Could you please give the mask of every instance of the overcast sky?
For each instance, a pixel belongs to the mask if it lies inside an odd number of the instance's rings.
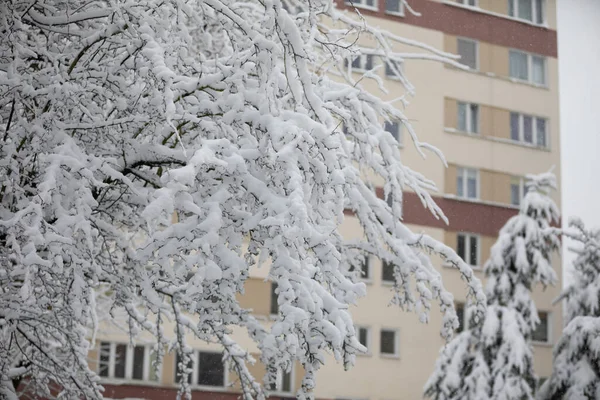
[[[558,39],[561,141],[562,159],[562,201],[563,221],[566,226],[569,216],[580,216],[587,226],[600,228],[600,0],[558,0]],[[565,250],[564,259],[568,265],[569,256]]]

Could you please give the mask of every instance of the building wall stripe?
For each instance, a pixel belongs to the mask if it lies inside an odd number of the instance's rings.
[[[449,221],[447,226],[443,220],[434,217],[430,210],[425,208],[416,194],[411,192],[405,192],[403,200],[403,223],[442,229],[449,231],[460,231],[495,237],[508,219],[517,214],[518,210],[513,208],[449,198],[434,196],[434,200],[445,214]],[[377,192],[378,197],[383,198],[383,189],[378,187]],[[352,210],[346,210],[345,215],[353,215]]]
[[[430,0],[410,0],[411,7],[417,12],[421,13],[421,16],[415,16],[406,11],[404,16],[386,14],[383,2],[385,0],[381,0],[377,11],[360,8],[360,14],[367,15],[434,30],[441,31],[447,34],[471,38],[501,46],[517,49],[550,57],[557,58],[557,30],[535,26],[499,16],[455,6]],[[339,9],[346,9],[352,12],[352,6],[346,5],[344,0],[336,0]]]

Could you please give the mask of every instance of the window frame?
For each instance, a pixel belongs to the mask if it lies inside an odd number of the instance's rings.
[[[222,356],[222,352],[211,350],[207,350],[193,349],[191,354],[192,364],[192,371],[190,375],[191,381],[189,384],[191,388],[214,391],[222,391],[227,390],[230,384],[228,375],[229,367],[229,361],[222,362],[223,366],[223,385],[219,386],[203,385],[198,383],[199,365],[199,357],[200,353],[221,354]],[[177,353],[175,359],[173,382],[177,383],[178,364]]]
[[[457,124],[456,128],[459,132],[468,134],[473,135],[480,135],[480,123],[481,115],[480,108],[479,104],[470,102],[461,101],[457,101]],[[460,105],[465,105],[465,125],[466,130],[460,129],[462,128],[458,126],[459,124]],[[472,125],[472,107],[477,107],[477,130],[474,131]]]
[[[548,86],[548,57],[538,54],[531,53],[517,49],[511,48],[509,51],[509,78],[514,81],[519,82],[526,83],[535,86],[547,88]],[[527,79],[521,79],[521,78],[512,76],[510,71],[511,55],[513,53],[518,53],[526,56],[527,66]],[[544,83],[537,83],[533,81],[533,57],[539,57],[543,62],[543,67]]]
[[[403,141],[402,128],[403,124],[398,121],[385,121],[384,124],[383,129],[394,137],[398,143],[398,147],[403,147]],[[388,130],[388,126],[396,126],[397,130],[396,135],[392,132]]]
[[[513,206],[520,207],[522,201],[525,196],[526,193],[525,180],[523,177],[517,176],[511,176],[510,186],[511,196],[511,205]],[[519,203],[515,205],[512,201],[512,187],[516,180],[517,182],[518,180],[519,190]]]
[[[404,4],[403,0],[399,0],[399,6],[400,10],[398,11],[389,11],[387,8],[387,0],[383,0],[384,2],[384,10],[385,14],[403,17],[405,16],[404,8]],[[375,0],[376,2],[379,0]]]
[[[540,314],[545,314],[547,319],[546,323],[547,329],[546,335],[548,336],[546,341],[535,340],[534,337],[535,330],[531,332],[531,341],[533,344],[544,345],[552,345],[553,341],[552,332],[552,327],[553,317],[552,312],[544,310],[537,310],[538,318],[540,318]],[[537,326],[536,329],[537,331]]]
[[[347,60],[347,67],[349,73],[365,73],[375,68],[376,57],[371,54],[364,54],[362,53],[357,55],[348,57]],[[355,68],[352,64],[358,57],[360,66]],[[366,67],[368,63],[368,58],[371,58],[371,69],[367,69]]]
[[[400,74],[404,74],[404,62],[396,60],[386,60],[382,59],[382,60],[384,64],[384,69],[385,77],[388,79],[396,81],[401,81],[401,79],[400,75],[392,74],[388,72],[392,72],[389,65],[391,63],[395,64],[396,68],[399,70]]]
[[[379,333],[380,331],[379,339],[380,343],[379,350],[380,356],[384,358],[392,358],[396,359],[400,358],[399,343],[399,329],[395,328],[381,327]],[[394,332],[394,353],[384,353],[382,347],[381,335],[383,331]]]
[[[467,67],[471,70],[474,71],[478,71],[480,70],[479,49],[479,41],[475,39],[460,36],[458,37],[457,38],[457,54],[460,55],[458,51],[458,47],[459,41],[468,42],[473,43],[475,46],[475,68],[471,68],[471,67],[465,64],[462,64],[461,59],[456,61]],[[473,6],[466,6],[469,7],[473,8]],[[461,58],[462,60],[462,56],[461,54]]]
[[[549,122],[548,118],[533,115],[520,112],[511,111],[510,114],[514,114],[518,115],[518,140],[512,139],[512,131],[510,133],[510,142],[516,143],[527,146],[543,149],[550,149],[549,130]],[[530,117],[532,120],[532,143],[527,142],[525,141],[524,120],[525,117]],[[544,146],[539,145],[537,124],[538,120],[544,120],[545,122],[544,126],[545,144]],[[512,130],[512,123],[509,120],[510,129]],[[510,115],[509,118],[513,118]]]
[[[532,24],[538,26],[545,26],[547,23],[547,7],[546,0],[540,0],[541,8],[541,15],[542,19],[541,22],[537,22],[537,0],[531,0],[531,11],[532,19],[530,20],[519,17],[519,8],[520,0],[508,0],[507,4],[508,6],[507,15],[512,18],[516,20],[521,21]],[[513,14],[510,13],[511,9],[510,4],[512,5]]]
[[[393,285],[395,282],[395,278],[391,279],[393,280],[388,280],[384,279],[384,271],[385,265],[390,265],[393,272],[394,266],[394,264],[393,263],[389,263],[385,260],[381,260],[381,279],[382,285]]]
[[[156,384],[157,385],[161,383],[162,377],[162,364],[158,369],[155,381],[150,379],[152,366],[150,361],[153,349],[152,346],[139,344],[134,346],[127,343],[109,341],[100,339],[97,357],[97,372],[100,379],[110,381],[114,380],[122,382],[126,381],[129,383]],[[116,347],[119,345],[126,345],[125,360],[125,377],[115,377]],[[142,379],[137,379],[133,378],[134,349],[139,346],[144,348],[144,355]],[[103,343],[109,343],[109,348],[108,371],[108,376],[100,376],[101,354],[101,348]]]
[[[378,5],[379,7],[378,1],[380,0],[373,0],[374,4],[373,6],[370,6],[366,4],[366,0],[345,0],[345,5],[354,7],[359,8],[361,8],[369,10],[378,11]]]
[[[359,279],[364,282],[371,282],[372,276],[371,259],[369,255],[365,254],[360,263],[360,268],[358,269],[360,272]],[[363,270],[362,266],[366,264],[366,275],[362,274]],[[350,267],[350,271],[352,272],[357,270],[351,265]]]
[[[362,329],[366,330],[366,345],[363,345],[366,347],[367,351],[366,353],[357,353],[357,355],[367,356],[371,356],[372,354],[372,332],[371,327],[363,325],[355,325],[356,334],[360,344],[360,329]]]
[[[479,8],[479,0],[474,0],[474,3],[476,4],[472,5],[468,4],[469,2],[469,0],[457,0],[457,3],[463,6],[473,8]]]
[[[475,168],[458,166],[456,170],[457,170],[456,177],[457,182],[456,183],[456,197],[460,199],[470,200],[472,201],[476,201],[480,200],[480,173],[479,169]],[[468,171],[475,171],[476,175],[476,197],[468,197]],[[458,177],[462,172],[463,184],[463,195],[459,197],[458,190]]]
[[[221,355],[221,359],[222,361],[222,352],[207,350],[194,350],[193,376],[192,383],[195,387],[204,388],[210,388],[211,390],[214,388],[220,389],[218,388],[226,389],[228,386],[228,366],[225,362],[221,361],[223,367],[223,386],[217,386],[202,384],[198,383],[199,377],[199,359],[201,353],[210,354],[216,354]]]
[[[476,254],[477,260],[477,264],[473,264],[469,261],[462,259],[474,270],[482,270],[481,259],[481,245],[482,241],[480,235],[470,232],[457,232],[456,237],[456,251],[458,256],[458,240],[459,236],[463,236],[465,240],[465,256],[469,255],[470,257],[471,251],[470,252],[471,244],[471,238],[475,238],[477,242],[477,250]]]
[[[272,390],[269,390],[269,394],[279,397],[285,397],[290,395],[294,393],[295,371],[294,364],[293,361],[291,365],[290,376],[290,391],[282,391],[281,387],[283,383],[283,379],[284,371],[278,369],[277,377],[275,385],[276,389]]]

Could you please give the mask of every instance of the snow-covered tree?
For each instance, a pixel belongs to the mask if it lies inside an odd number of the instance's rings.
[[[370,71],[358,80],[345,68],[347,58],[368,53],[394,66],[406,58],[421,58],[456,64],[453,57],[429,47],[373,28],[365,21],[336,9],[333,0],[43,0],[33,1],[7,0],[0,3],[0,397],[16,400],[18,383],[27,383],[27,392],[48,398],[58,392],[63,398],[101,398],[101,385],[85,359],[101,320],[107,318],[130,333],[133,342],[141,331],[155,336],[159,359],[167,347],[176,351],[183,366],[190,360],[189,336],[222,344],[225,359],[239,377],[245,398],[260,398],[264,392],[245,367],[253,358],[230,336],[231,327],[242,326],[256,343],[268,372],[264,383],[273,384],[278,372],[298,360],[306,370],[299,396],[311,397],[316,372],[328,351],[348,368],[360,349],[348,308],[367,292],[348,265],[364,251],[396,265],[393,302],[405,308],[417,310],[425,321],[433,302],[438,302],[444,315],[442,333],[447,339],[458,324],[450,296],[426,253],[434,252],[459,269],[475,303],[484,311],[484,293],[469,267],[450,249],[428,236],[413,234],[400,220],[403,190],[413,190],[435,216],[445,218],[430,196],[434,183],[402,164],[396,140],[382,128],[384,120],[402,122],[418,152],[440,152],[418,139],[402,110],[406,95],[414,91],[400,70],[396,71],[407,90],[396,101],[386,102],[362,88],[361,79],[382,80]],[[268,330],[236,301],[252,266],[269,263],[269,278],[278,284],[279,317]],[[364,241],[345,242],[339,232],[345,209],[352,210],[364,230]],[[374,47],[360,48],[360,35],[373,38]],[[379,181],[392,207],[374,193]],[[180,376],[182,396],[190,393],[185,376]],[[166,320],[176,326],[172,332],[165,331]],[[407,52],[391,51],[399,46],[412,49]]]
[[[587,230],[581,220],[573,218],[570,222],[570,229],[564,231],[565,235],[575,240],[579,246],[571,250],[577,254],[573,262],[573,270],[572,283],[563,292],[557,301],[564,300],[565,306],[565,317],[566,327],[554,351],[554,363],[552,376],[545,382],[540,391],[538,398],[544,400],[572,399],[577,400],[600,398],[600,230]]]
[[[532,349],[530,343],[533,332],[539,322],[538,313],[531,294],[532,288],[539,283],[544,286],[555,283],[556,275],[551,264],[551,254],[559,249],[559,233],[550,224],[558,222],[559,214],[556,204],[549,196],[549,191],[556,188],[556,178],[551,172],[539,175],[527,177],[527,193],[523,200],[518,214],[510,219],[500,231],[498,239],[491,250],[490,259],[485,263],[487,310],[484,318],[479,324],[472,320],[469,328],[458,335],[442,350],[434,371],[425,388],[426,395],[437,400],[479,400],[483,399],[504,400],[533,399],[536,381],[533,369]]]

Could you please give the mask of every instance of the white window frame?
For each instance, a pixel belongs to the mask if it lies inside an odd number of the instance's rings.
[[[471,260],[465,261],[472,269],[477,270],[481,269],[481,242],[482,244],[481,236],[477,234],[468,232],[457,232],[457,242],[456,244],[457,248],[456,250],[458,254],[458,237],[463,236],[465,240],[465,256],[467,259],[470,254],[470,238],[476,238],[477,244],[477,251],[476,255],[477,259],[477,265],[470,263]]]
[[[397,359],[400,358],[399,343],[399,336],[400,336],[398,328],[395,328],[381,327],[380,332],[379,338],[380,342],[379,351],[381,357],[386,358],[393,358]],[[381,338],[381,332],[383,331],[389,331],[394,332],[394,353],[385,353],[382,351]]]
[[[357,353],[358,355],[367,356],[371,356],[372,354],[372,331],[370,327],[369,326],[361,325],[356,325],[355,328],[357,339],[358,341],[360,337],[359,332],[360,329],[365,329],[367,334],[367,338],[366,340],[367,342],[365,346],[367,348],[367,352],[365,353]]]
[[[403,125],[401,122],[397,121],[391,121],[388,123],[393,124],[396,124],[397,128],[397,134],[395,137],[399,147],[403,147],[403,128],[402,130]],[[386,132],[388,132],[394,136],[394,133],[386,129],[387,125],[387,123],[384,123],[383,127]]]
[[[390,62],[394,64],[399,71],[400,74],[404,74],[404,64],[402,61],[392,60],[382,60],[384,63],[384,71],[386,78],[390,79],[391,80],[400,81],[401,79],[400,75],[392,74],[389,74],[388,68],[390,68],[388,65]]]
[[[475,168],[465,167],[457,167],[457,181],[458,179],[458,175],[462,173],[463,181],[463,196],[458,196],[458,186],[457,189],[457,197],[461,199],[474,200],[480,200],[480,175],[479,170]],[[476,196],[473,198],[468,196],[468,171],[475,171],[476,175]]]
[[[348,69],[349,73],[365,73],[371,70],[366,69],[368,57],[371,57],[371,61],[372,69],[375,68],[375,61],[376,59],[374,55],[370,54],[359,54],[359,55],[348,57]],[[360,58],[360,67],[352,67],[353,62],[356,58]]]
[[[480,108],[479,104],[461,101],[457,101],[457,114],[458,114],[460,105],[464,104],[466,108],[465,119],[466,117],[466,130],[462,130],[458,125],[458,115],[457,116],[457,130],[460,132],[467,133],[473,135],[480,135],[480,118],[481,120],[480,112]],[[477,131],[474,131],[472,125],[472,108],[474,105],[477,109]]]
[[[399,4],[400,10],[398,11],[388,11],[387,8],[387,0],[383,0],[384,2],[384,6],[385,14],[399,16],[404,17],[405,13],[404,12],[404,4],[403,0],[399,0]]]
[[[473,71],[479,71],[480,69],[479,52],[479,41],[478,41],[474,39],[463,37],[457,37],[457,54],[458,52],[458,43],[459,41],[470,42],[474,44],[475,46],[475,62],[476,60],[475,68],[473,69],[466,65],[461,63],[461,60],[456,60],[460,63],[465,66],[470,68]],[[467,6],[471,8],[473,7],[471,6]]]
[[[530,53],[528,52],[516,49],[509,49],[509,75],[510,79],[518,82],[522,82],[541,87],[548,87],[548,64],[547,57],[542,55]],[[511,58],[510,53],[519,53],[525,55],[527,60],[527,71],[528,75],[526,80],[516,77],[510,76],[510,60]],[[544,83],[537,83],[533,81],[533,56],[543,59],[544,79]]]
[[[522,144],[528,146],[546,149],[550,149],[548,125],[549,120],[546,118],[518,112],[510,112],[518,115],[518,140],[514,140],[512,137],[512,130],[510,133],[510,139],[512,142]],[[532,143],[526,142],[524,136],[524,117],[532,117]],[[537,121],[540,120],[545,120],[545,146],[538,145],[538,138]],[[512,123],[509,124],[511,125],[510,129],[512,129]]]
[[[227,390],[230,384],[228,377],[229,366],[227,360],[223,364],[223,386],[202,385],[198,383],[199,363],[199,353],[223,354],[221,352],[213,350],[202,350],[194,349],[190,355],[192,359],[192,364],[191,381],[190,385],[192,388],[196,388],[213,391],[218,391]],[[176,382],[178,370],[177,361],[176,359],[175,368],[175,372],[174,381]]]
[[[366,0],[345,0],[345,4],[349,6],[371,10],[376,11],[378,10],[378,0],[373,0],[374,4],[373,6],[368,5],[366,4]]]
[[[533,0],[532,1],[532,20],[523,19],[519,17],[519,0],[508,0],[509,3],[512,3],[514,15],[509,15],[510,17],[520,21],[524,21],[532,24],[538,26],[542,26],[546,25],[546,11],[547,9],[546,0],[542,0],[542,22],[536,22],[537,10],[537,1]]]
[[[295,389],[294,385],[295,381],[295,370],[294,365],[292,362],[290,373],[290,388],[289,392],[281,390],[281,387],[283,383],[283,371],[278,370],[276,381],[276,390],[270,390],[268,394],[281,397],[286,397],[293,393]]]
[[[511,199],[511,205],[518,207],[520,206],[523,199],[526,193],[525,180],[523,177],[516,176],[512,176],[511,179],[510,183]],[[518,186],[519,184],[519,204],[513,204],[512,201],[512,187],[513,183],[518,180],[519,181]]]
[[[467,3],[469,3],[469,0],[457,0],[458,4],[460,4],[463,6],[473,8],[479,8],[479,0],[475,0],[475,5],[471,5]]]
[[[151,346],[143,345],[136,345],[144,347],[144,355],[143,376],[142,380],[133,378],[133,370],[134,346],[121,342],[114,342],[106,340],[100,340],[97,360],[98,372],[98,376],[100,371],[101,345],[103,343],[109,343],[108,376],[100,376],[100,379],[105,380],[109,380],[128,381],[133,383],[154,384],[160,384],[161,380],[162,365],[157,372],[157,380],[150,380],[150,371],[153,368],[150,361],[150,357],[153,350]],[[125,377],[115,377],[116,347],[118,345],[126,345],[125,364]]]
[[[532,343],[534,344],[543,345],[551,345],[553,342],[553,334],[552,330],[553,322],[553,313],[549,311],[543,310],[538,310],[538,317],[540,312],[546,314],[547,316],[547,341],[541,341],[535,340],[533,339],[533,335],[534,331],[531,332]]]

